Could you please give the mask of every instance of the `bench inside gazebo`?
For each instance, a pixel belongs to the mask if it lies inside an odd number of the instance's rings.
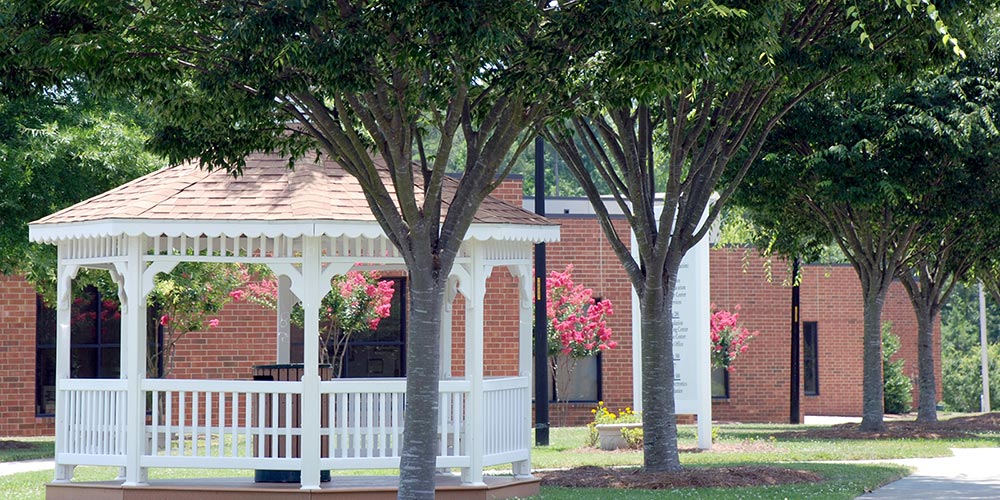
[[[356,269],[405,269],[403,261],[370,213],[357,183],[332,161],[299,162],[289,171],[286,159],[269,155],[249,157],[242,177],[234,178],[221,171],[209,173],[190,163],[163,169],[30,224],[31,240],[58,245],[55,479],[47,488],[47,498],[268,498],[340,495],[351,498],[395,497],[398,476],[338,476],[321,483],[321,471],[399,468],[405,409],[405,378],[320,380],[318,342],[304,342],[302,378],[290,381],[147,379],[147,297],[158,273],[168,272],[181,262],[247,263],[268,266],[280,279],[275,362],[288,363],[288,316],[292,303],[300,301],[305,311],[305,339],[318,336],[318,304],[330,289],[331,277]],[[558,240],[558,225],[494,198],[487,198],[467,234],[449,279],[442,324],[442,379],[439,386],[438,468],[460,470],[460,475],[440,474],[438,497],[497,498],[538,494],[538,481],[530,475],[531,392],[532,244]],[[81,268],[106,269],[118,285],[122,312],[121,379],[71,379],[70,309],[72,281]],[[487,279],[495,269],[505,267],[517,280],[520,289],[516,376],[484,377],[484,301]],[[254,483],[252,477],[226,479],[150,480],[148,471],[158,468],[300,471],[300,482],[289,485]],[[464,374],[451,378],[451,304],[458,293],[465,298]],[[118,480],[95,483],[73,481],[74,467],[81,465],[115,466],[121,470]],[[512,474],[484,477],[482,468],[510,463]]]

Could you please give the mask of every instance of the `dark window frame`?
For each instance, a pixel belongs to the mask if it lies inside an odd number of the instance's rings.
[[[804,396],[818,396],[820,392],[819,365],[818,328],[818,322],[804,322],[802,332],[803,332],[802,367],[803,371],[802,384]]]
[[[57,357],[57,331],[48,332],[51,342],[39,342],[43,335],[42,329],[48,327],[57,329],[57,321],[37,321],[44,315],[56,316],[57,312],[45,304],[41,295],[36,295],[36,324],[35,367],[35,417],[54,417],[56,413],[44,411],[46,405],[45,388],[55,386],[55,359],[44,377],[40,371],[47,364],[43,356],[45,351],[52,351]],[[104,300],[100,292],[96,287],[89,286],[84,289],[85,293],[93,294],[93,304],[95,316],[93,321],[94,337],[95,342],[80,343],[74,341],[71,321],[71,359],[74,353],[84,349],[95,352],[96,367],[94,367],[95,378],[120,378],[120,365],[111,368],[106,372],[104,365],[104,350],[109,349],[117,349],[121,356],[121,332],[119,327],[117,342],[105,342],[104,333],[104,323],[102,311],[104,307]]]
[[[546,370],[549,383],[549,403],[591,403],[595,404],[600,401],[603,401],[603,368],[602,353],[597,353],[594,357],[596,365],[596,377],[595,381],[596,385],[596,399],[574,399],[559,401],[557,391],[557,384],[554,376],[552,376],[551,367]]]
[[[400,377],[405,377],[407,372],[406,362],[407,342],[407,319],[408,315],[407,300],[407,277],[385,277],[386,280],[391,280],[395,282],[393,299],[399,298],[400,323],[398,340],[374,340],[351,338],[345,347],[344,363],[341,369],[340,378],[367,378],[365,377],[350,377],[346,375],[349,371],[348,366],[350,359],[349,353],[352,348],[363,347],[398,347],[400,351]],[[292,362],[302,362],[298,354],[304,352],[304,335],[302,340],[290,341],[290,350],[299,361]]]
[[[710,377],[710,385],[712,385],[711,380],[717,371],[721,371],[723,378],[723,393],[720,395],[712,394],[711,397],[714,400],[728,400],[730,397],[730,382],[729,371],[723,367],[713,368],[710,369],[712,374]]]

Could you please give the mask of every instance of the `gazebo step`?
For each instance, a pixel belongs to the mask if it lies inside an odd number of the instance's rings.
[[[298,484],[254,483],[252,478],[217,478],[162,480],[152,480],[148,486],[132,487],[123,486],[120,481],[52,483],[46,486],[46,500],[271,500],[345,499],[356,500],[390,500],[396,498],[399,480],[398,476],[334,476],[331,482],[322,484],[319,490],[300,490]],[[485,485],[476,486],[462,485],[458,476],[437,476],[436,481],[436,498],[446,500],[493,500],[530,497],[539,494],[539,479],[489,476],[484,478]]]

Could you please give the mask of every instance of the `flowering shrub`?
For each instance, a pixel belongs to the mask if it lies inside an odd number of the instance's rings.
[[[615,348],[618,344],[611,338],[612,332],[606,323],[606,317],[613,313],[611,300],[596,302],[592,295],[592,290],[576,284],[572,281],[571,273],[573,265],[569,265],[563,273],[552,271],[546,281],[547,290],[548,350],[550,356],[561,354],[579,358],[590,356],[602,351]]]
[[[594,424],[601,424],[626,423],[642,423],[642,413],[635,412],[629,407],[619,410],[617,414],[605,406],[603,401],[599,401],[597,407],[590,411],[594,416]]]
[[[736,305],[733,313],[725,310],[719,310],[712,313],[710,324],[710,333],[712,346],[711,359],[713,368],[724,368],[729,371],[734,371],[733,363],[738,356],[748,350],[748,341],[759,333],[755,331],[752,332],[738,324],[740,307]],[[715,309],[714,303],[711,309]]]
[[[162,337],[156,349],[148,349],[148,367],[151,376],[167,377],[173,369],[176,344],[188,333],[218,327],[221,321],[215,317],[227,303],[232,301],[234,291],[244,283],[239,266],[228,264],[183,262],[177,265],[171,272],[158,274],[147,302],[161,314],[157,321],[162,328]]]
[[[332,289],[322,300],[320,310],[320,362],[332,364],[334,376],[340,375],[347,344],[353,334],[376,330],[381,320],[389,316],[394,292],[393,281],[381,279],[381,275],[376,271],[366,272],[349,271],[346,275],[335,276],[331,281]],[[245,300],[277,310],[278,283],[275,278],[262,270],[258,271],[263,279],[253,280],[249,269],[244,268],[246,282],[245,293],[241,290],[233,291],[240,294],[237,300]],[[300,327],[304,326],[304,310],[297,304],[292,310],[291,321]]]
[[[579,359],[592,356],[602,351],[615,348],[618,344],[611,339],[612,333],[605,320],[613,313],[611,301],[605,300],[598,302],[592,296],[592,290],[573,283],[571,275],[572,264],[563,272],[552,271],[546,281],[548,354],[552,379],[558,381],[556,389],[556,399],[564,400],[570,386],[574,369]],[[565,374],[565,378],[558,377],[561,368]]]

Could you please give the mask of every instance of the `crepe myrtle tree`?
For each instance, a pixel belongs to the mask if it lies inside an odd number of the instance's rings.
[[[587,103],[552,121],[545,131],[592,204],[603,231],[624,268],[640,300],[642,405],[647,424],[644,430],[644,468],[650,471],[679,470],[673,384],[674,370],[672,308],[677,276],[682,258],[706,233],[755,161],[768,136],[784,115],[805,97],[836,79],[838,85],[861,85],[880,69],[917,67],[931,58],[963,53],[934,4],[916,1],[855,3],[837,1],[743,1],[738,9],[714,2],[674,4],[580,2],[565,9],[581,21],[568,25],[588,27],[575,33],[574,39],[602,48],[581,64],[578,82]],[[634,250],[617,234],[602,194],[621,212],[637,240]],[[728,183],[720,187],[720,179],[728,172]],[[601,24],[582,22],[600,16]],[[719,200],[712,204],[712,195],[718,188]],[[609,191],[601,193],[599,182]]]
[[[481,202],[509,172],[511,162],[532,138],[526,132],[546,113],[548,89],[560,84],[563,52],[575,46],[547,27],[554,12],[546,2],[491,0],[462,3],[409,0],[270,3],[161,1],[155,2],[95,2],[70,0],[56,3],[34,1],[5,6],[6,19],[36,19],[35,23],[7,21],[9,51],[46,68],[83,73],[105,91],[138,96],[157,119],[151,146],[174,161],[197,158],[205,168],[223,168],[238,175],[249,152],[274,151],[294,158],[318,154],[338,163],[359,182],[374,216],[409,268],[410,330],[407,353],[406,431],[401,453],[399,497],[433,498],[438,404],[440,314],[446,282],[469,225]],[[452,156],[464,156],[457,182],[446,178],[446,166]]]

